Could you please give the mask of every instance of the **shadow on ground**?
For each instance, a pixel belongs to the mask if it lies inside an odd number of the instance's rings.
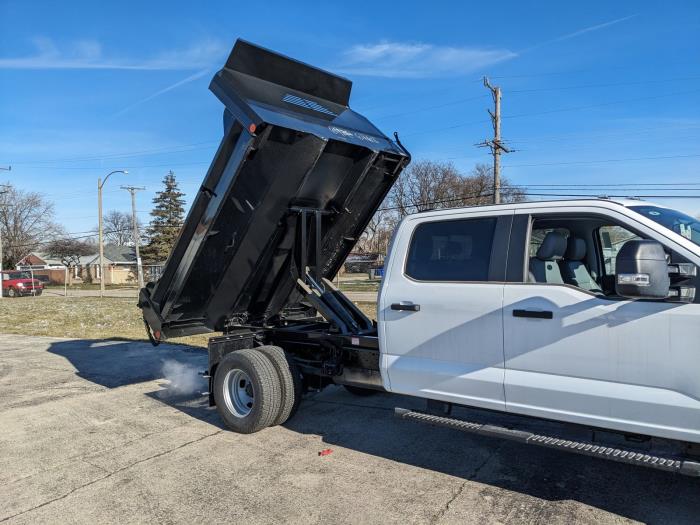
[[[167,363],[177,363],[181,367],[175,366],[173,372],[182,380],[186,380],[185,373],[191,370],[195,375],[207,368],[207,354],[205,349],[180,345],[162,344],[154,348],[150,343],[124,339],[114,339],[104,340],[86,339],[84,340],[68,340],[55,342],[50,345],[49,352],[65,358],[75,367],[78,376],[94,383],[110,388],[119,387],[164,378],[168,371]],[[194,387],[191,391],[178,393],[194,393]]]
[[[522,494],[552,502],[574,501],[631,519],[649,523],[698,524],[700,513],[700,480],[511,442],[464,434],[455,430],[425,426],[395,419],[392,412],[395,406],[415,408],[424,406],[418,399],[381,393],[367,398],[356,397],[341,388],[331,387],[320,393],[308,394],[296,416],[284,425],[294,432],[321,436],[324,443],[450,475],[482,484],[481,493],[494,499],[497,506],[509,509]],[[50,351],[67,359],[76,367],[78,376],[110,388],[163,378],[160,389],[147,395],[181,411],[189,416],[223,428],[218,415],[201,393],[207,387],[202,378],[193,391],[178,390],[163,374],[164,362],[173,361],[188,369],[205,370],[208,357],[203,350],[164,344],[156,348],[136,341],[61,341],[51,345]],[[544,506],[540,522],[550,522],[547,512],[561,513],[562,506]],[[544,432],[558,426],[547,422],[534,422],[537,431]],[[461,414],[472,420],[484,417],[484,413],[465,409]],[[512,418],[488,413],[505,425]],[[474,456],[486,458],[475,466]],[[504,499],[503,488],[514,493]]]

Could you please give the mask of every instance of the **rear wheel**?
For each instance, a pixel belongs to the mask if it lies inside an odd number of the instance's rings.
[[[279,412],[272,425],[283,424],[292,416],[298,406],[298,402],[301,396],[301,386],[297,387],[297,382],[301,383],[296,365],[286,356],[283,348],[276,346],[262,346],[255,349],[268,357],[275,367],[280,381],[282,393],[282,398]]]
[[[227,426],[238,433],[253,433],[273,424],[279,413],[282,397],[282,390],[275,366],[265,354],[252,349],[230,352],[218,365],[214,380],[214,394],[217,410]]]

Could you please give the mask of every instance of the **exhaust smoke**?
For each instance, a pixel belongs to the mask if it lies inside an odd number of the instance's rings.
[[[162,368],[163,377],[168,383],[165,390],[161,391],[161,395],[165,397],[174,396],[182,396],[191,395],[206,390],[205,381],[195,366],[170,359],[164,361]]]

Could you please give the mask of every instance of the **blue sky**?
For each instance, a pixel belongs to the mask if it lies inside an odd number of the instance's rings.
[[[222,106],[207,88],[238,36],[348,77],[354,82],[351,104],[388,134],[396,129],[415,158],[449,160],[467,172],[476,162],[491,162],[486,150],[473,147],[491,133],[486,110],[491,100],[480,79],[485,74],[503,89],[503,135],[517,151],[503,158],[503,175],[518,184],[700,183],[700,4],[690,1],[669,3],[630,1],[606,2],[502,2],[497,5],[480,2],[351,2],[286,2],[180,1],[158,2],[33,2],[0,0],[0,166],[12,165],[12,172],[0,172],[0,180],[10,180],[20,188],[41,191],[55,201],[57,218],[69,232],[87,231],[96,224],[96,178],[114,169],[128,168],[130,175],[115,175],[106,185],[104,209],[130,210],[129,195],[119,184],[144,185],[148,190],[137,195],[141,218],[147,221],[150,201],[167,169],[173,169],[189,197],[197,190],[222,134]],[[657,200],[695,214],[700,212],[700,199]],[[641,185],[636,193],[654,193]]]

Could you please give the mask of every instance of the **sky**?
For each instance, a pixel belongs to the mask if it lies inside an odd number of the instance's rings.
[[[602,194],[658,194],[650,184],[671,184],[699,190],[663,191],[688,196],[681,199],[652,199],[696,215],[700,209],[700,184],[700,3],[688,1],[499,2],[289,2],[179,1],[61,2],[0,0],[0,167],[13,166],[10,172],[0,170],[0,182],[9,182],[24,190],[39,191],[55,202],[56,218],[70,233],[87,232],[96,226],[97,179],[116,169],[128,169],[129,175],[114,174],[105,185],[104,210],[130,211],[130,196],[120,185],[146,186],[137,196],[138,215],[145,223],[164,174],[172,168],[190,202],[201,182],[223,133],[221,104],[207,88],[213,74],[221,68],[236,39],[242,38],[346,77],[354,82],[350,105],[390,136],[396,130],[414,158],[451,162],[466,173],[477,163],[491,163],[488,150],[474,146],[492,134],[489,118],[490,95],[481,81],[485,74],[502,89],[502,135],[513,152],[503,157],[503,176],[533,193],[558,193],[551,185],[588,184],[587,192]],[[631,184],[630,190],[594,185]],[[584,193],[568,187],[566,193]]]

